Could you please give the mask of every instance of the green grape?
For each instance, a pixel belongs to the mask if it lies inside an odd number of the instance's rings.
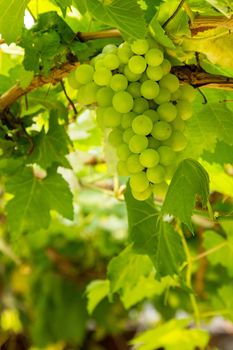
[[[174,75],[170,73],[167,73],[169,74],[163,76],[159,83],[160,86],[166,88],[172,93],[174,93],[179,87],[179,82],[178,78]]]
[[[153,66],[158,66],[162,63],[163,59],[163,53],[160,49],[156,48],[151,48],[153,49],[149,49],[145,55],[145,59],[148,65]]]
[[[151,133],[153,127],[153,123],[149,117],[145,115],[140,115],[135,118],[134,119],[132,123],[132,128],[135,133],[139,135],[147,135]]]
[[[183,99],[188,101],[189,102],[193,102],[195,98],[196,94],[196,92],[194,88],[190,85],[189,84],[185,84],[180,86],[181,96],[182,101]]]
[[[128,66],[127,64],[124,68],[124,72],[123,72],[127,79],[127,80],[131,82],[135,82],[139,80],[141,76],[141,74],[136,74],[132,72],[131,71]]]
[[[144,110],[143,114],[149,117],[153,123],[159,120],[159,116],[158,112],[152,109],[149,109],[145,111]]]
[[[187,120],[191,118],[192,116],[192,104],[189,102],[185,100],[178,100],[176,106],[178,112],[178,116],[183,120]]]
[[[160,182],[164,181],[165,175],[165,168],[161,165],[157,165],[157,166],[150,168],[147,169],[146,174],[149,181],[155,184],[162,183]]]
[[[128,176],[130,175],[128,171],[126,166],[126,162],[121,160],[119,160],[117,164],[117,171],[120,176]]]
[[[161,197],[165,197],[166,194],[168,189],[168,184],[164,181],[160,182],[162,183],[154,184],[152,186],[152,191],[155,196]]]
[[[164,121],[160,121],[156,123],[155,123],[153,128],[152,131],[152,136],[156,139],[160,141],[162,141],[166,140],[171,136],[172,132],[172,128],[169,123],[168,123]]]
[[[132,191],[141,192],[145,191],[149,186],[149,182],[148,180],[145,172],[138,172],[140,173],[133,174],[131,175],[130,180],[129,180]]]
[[[133,104],[134,104],[132,96],[127,92],[125,91],[119,91],[121,92],[117,92],[113,97],[112,102],[113,106],[118,112],[123,113],[128,113],[133,108]]]
[[[87,64],[82,64],[77,68],[75,72],[76,80],[81,84],[86,84],[92,81],[94,72],[94,68],[91,65]]]
[[[133,119],[136,117],[136,113],[132,112],[127,112],[129,113],[123,114],[121,121],[121,125],[123,129],[126,129],[131,127]]]
[[[112,100],[114,93],[112,89],[108,87],[101,87],[98,91],[96,97],[97,104],[102,107],[106,107],[111,106],[112,102]]]
[[[122,131],[120,129],[116,128],[115,128],[109,133],[108,140],[109,142],[112,146],[117,147],[121,144],[122,144],[123,140],[122,135]]]
[[[166,75],[170,72],[171,68],[171,64],[169,60],[166,59],[165,58],[161,64],[161,67],[163,70],[164,75]]]
[[[95,63],[95,70],[98,70],[100,68],[105,68],[104,63],[104,62],[103,58],[98,59]]]
[[[126,162],[126,165],[129,172],[131,174],[137,173],[142,171],[144,168],[140,162],[139,159],[139,155],[137,154],[131,154],[128,158]]]
[[[107,45],[103,48],[102,53],[115,53],[117,50],[117,46],[113,44],[109,44]]]
[[[68,84],[72,87],[70,88],[77,89],[78,89],[83,85],[77,81],[76,76],[76,72],[74,71],[70,73],[67,78],[68,80]]]
[[[144,167],[149,168],[154,167],[159,163],[160,157],[157,151],[153,149],[148,148],[143,151],[142,152],[139,157],[140,162]]]
[[[141,94],[144,98],[149,99],[154,99],[159,93],[159,85],[155,82],[151,80],[147,80],[143,82],[141,86]]]
[[[108,55],[107,53],[103,59],[104,63],[104,64],[108,69],[113,70],[117,69],[119,67],[120,63],[120,61],[117,55],[113,53],[108,53]]]
[[[160,117],[159,119],[169,122],[173,121],[176,117],[177,115],[177,111],[176,106],[169,102],[166,102],[158,106],[158,108],[157,111]]]
[[[161,144],[161,142],[153,137],[154,136],[149,136],[148,139],[148,147],[150,148],[157,149]]]
[[[170,146],[175,152],[178,152],[184,150],[186,147],[188,142],[187,139],[183,133],[179,131],[174,131],[171,136],[166,142],[166,145]]]
[[[130,155],[131,153],[127,144],[123,143],[124,144],[119,145],[117,149],[117,154],[119,159],[123,161],[126,161]]]
[[[131,138],[131,137],[135,135],[134,130],[133,132],[132,128],[130,128],[126,129],[123,133],[123,141],[128,144]]]
[[[132,50],[131,49],[129,44],[127,43],[124,43],[120,44],[120,45],[117,50],[117,54],[119,58],[120,62],[121,62],[125,64],[127,64],[130,58],[133,54]]]
[[[148,140],[146,136],[140,135],[135,135],[133,136],[132,136],[129,142],[129,148],[131,152],[136,153],[140,153],[145,149],[147,148],[148,144]]]
[[[141,77],[139,81],[140,81],[141,84],[146,81],[148,80],[148,76],[147,76],[146,72],[143,72]]]
[[[140,56],[135,55],[131,57],[128,62],[128,66],[131,72],[135,74],[140,74],[144,72],[146,68],[146,60],[141,56]]]
[[[121,122],[121,117],[122,115],[112,107],[107,107],[104,112],[103,115],[103,122],[105,126],[105,127],[109,128],[113,128],[119,126]]]
[[[101,107],[98,107],[96,110],[96,121],[99,127],[101,127],[103,129],[105,128],[103,115],[104,115],[105,108]]]
[[[96,102],[96,98],[97,94],[99,88],[98,87],[94,82],[90,82],[85,85],[80,87],[77,94],[77,102],[81,104],[82,105],[89,105],[95,102]]]
[[[150,198],[152,194],[152,191],[151,186],[147,186],[149,187],[144,191],[140,192],[134,191],[132,189],[132,194],[135,199],[140,201],[144,201]]]
[[[104,86],[108,85],[110,82],[112,75],[110,70],[105,67],[101,67],[95,70],[93,77],[94,81],[97,85]]]
[[[149,48],[149,44],[147,40],[143,39],[138,39],[134,41],[131,45],[131,50],[137,55],[143,55],[147,52]]]
[[[154,100],[157,103],[155,104],[160,104],[158,105],[165,103],[165,102],[169,102],[171,98],[171,94],[169,90],[166,88],[160,87],[159,92],[159,93]]]
[[[181,94],[180,86],[175,92],[171,94],[171,99],[170,97],[171,101],[177,101],[179,98],[180,100]]]
[[[160,67],[162,66],[148,66],[146,72],[147,75],[149,79],[157,81],[161,79],[163,77],[164,73],[162,68]]]
[[[176,120],[173,120],[171,124],[174,130],[177,130],[182,132],[183,130],[184,132],[185,126],[185,122],[178,116],[174,119]]]
[[[141,97],[141,84],[138,82],[133,82],[129,84],[127,90],[133,97],[133,98],[137,98]]]
[[[124,75],[122,74],[116,74],[111,78],[110,85],[111,89],[117,92],[126,89],[128,85],[128,81]]]
[[[170,165],[175,162],[176,156],[175,152],[170,147],[166,146],[160,146],[157,150],[158,153],[160,158],[160,164],[166,166]]]
[[[156,40],[155,41],[152,37],[148,37],[147,40],[149,44],[149,48],[159,48],[159,46]]]
[[[134,99],[134,103],[133,110],[136,114],[142,114],[144,111],[149,109],[149,104],[147,100],[141,97],[139,98]]]

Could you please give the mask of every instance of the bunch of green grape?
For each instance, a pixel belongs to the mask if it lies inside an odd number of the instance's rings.
[[[124,42],[117,47],[111,44],[107,45],[98,56],[94,57],[89,64],[82,64],[69,77],[70,86],[78,89],[77,98],[78,104],[87,105],[93,104],[97,106],[96,113],[98,125],[102,128],[106,128],[110,130],[108,141],[115,148],[119,160],[117,166],[119,175],[130,176],[130,184],[133,196],[138,200],[145,200],[153,194],[160,195],[166,192],[168,184],[177,166],[177,153],[183,151],[188,143],[184,133],[185,123],[192,115],[192,103],[195,97],[195,91],[193,87],[187,84],[181,85],[177,77],[170,73],[171,67],[170,61],[164,57],[163,49],[152,39],[139,39],[132,43]]]

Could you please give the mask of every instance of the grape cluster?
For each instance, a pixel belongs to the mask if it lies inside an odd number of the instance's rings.
[[[152,39],[140,39],[131,43],[125,42],[117,46],[110,44],[106,46],[99,55],[93,58],[89,64],[81,64],[76,71],[69,76],[69,81],[71,86],[78,89],[77,100],[81,105],[97,104],[97,121],[100,127],[110,129],[108,141],[116,150],[119,159],[117,168],[120,175],[130,176],[130,184],[133,196],[138,200],[145,200],[150,197],[152,193],[159,195],[164,194],[168,186],[167,182],[172,176],[177,165],[177,152],[183,151],[187,144],[187,140],[183,133],[185,126],[185,121],[192,116],[192,102],[195,97],[195,90],[188,84],[180,85],[178,78],[170,72],[172,63],[164,57],[163,49]]]

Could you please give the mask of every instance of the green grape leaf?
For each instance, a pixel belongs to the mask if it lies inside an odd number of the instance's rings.
[[[110,282],[110,293],[118,293],[126,309],[131,307],[145,298],[149,298],[162,293],[166,285],[167,281],[165,280],[160,282],[155,279],[155,271],[152,263],[148,256],[144,255],[139,255],[134,252],[131,245],[130,245],[122,251],[119,255],[111,260],[108,266],[108,278]]]
[[[232,1],[230,0],[204,0],[207,2],[212,6],[215,8],[224,15],[229,18],[230,18],[233,13],[233,8]]]
[[[163,348],[167,350],[193,350],[198,347],[203,348],[207,345],[209,338],[208,332],[201,329],[188,329],[189,320],[174,320],[174,319],[164,324],[160,325],[153,329],[148,330],[136,336],[130,343],[136,346],[138,350],[152,350],[160,348]]]
[[[149,28],[152,35],[156,40],[158,42],[162,45],[168,48],[173,49],[175,48],[175,46],[172,41],[165,33],[165,32],[160,24],[156,18],[156,16],[155,16],[150,23],[150,24]]]
[[[204,236],[203,245],[206,250],[213,249],[219,245],[220,249],[215,251],[207,256],[208,261],[213,265],[217,265],[219,264],[226,268],[230,276],[233,277],[233,268],[232,264],[233,254],[233,237],[231,236],[228,237],[227,240],[215,232],[213,231],[205,231]]]
[[[65,126],[58,124],[57,116],[53,113],[51,113],[49,124],[49,129],[47,133],[45,132],[44,127],[38,135],[33,138],[33,142],[34,146],[32,152],[28,158],[28,163],[36,163],[46,170],[48,168],[54,163],[58,164],[64,167],[70,167],[70,165],[65,157],[68,154],[69,150],[68,146],[70,142],[69,138],[65,130]]]
[[[173,275],[178,273],[180,265],[184,259],[183,249],[181,245],[180,237],[169,224],[158,219],[158,213],[155,208],[152,199],[145,201],[138,201],[134,199],[128,185],[125,197],[127,208],[130,240],[133,242],[133,247],[136,253],[141,254],[147,254],[153,263],[159,276]]]
[[[186,224],[191,231],[193,231],[191,220],[192,213],[194,208],[196,195],[200,195],[203,206],[207,204],[209,192],[209,177],[207,173],[203,167],[196,161],[191,159],[186,159],[181,162],[178,167],[173,177],[168,190],[164,203],[162,207],[162,214],[168,214],[173,215],[178,218],[182,223]]]
[[[221,308],[221,309],[225,309],[227,312],[226,317],[233,321],[233,301],[232,297],[233,289],[233,284],[231,283],[226,284],[228,285],[224,285],[219,288],[217,292],[217,296],[216,299],[219,298],[219,300],[217,300],[217,306]],[[219,302],[221,303],[219,306]]]
[[[64,17],[65,17],[67,8],[68,6],[69,8],[72,4],[72,0],[54,0],[57,5],[58,6],[59,6],[61,10]]]
[[[21,232],[25,229],[37,230],[41,228],[47,228],[50,222],[50,210],[55,210],[68,219],[73,219],[73,214],[72,195],[67,183],[60,174],[56,173],[56,169],[49,169],[46,177],[42,179],[33,172],[32,168],[26,167],[21,169],[16,173],[10,177],[6,184],[6,190],[14,196],[6,205],[6,209],[8,217],[9,228],[14,232]]]
[[[145,37],[146,31],[146,24],[144,19],[143,12],[140,8],[136,1],[128,0],[112,0],[104,2],[100,2],[96,0],[87,0],[87,7],[89,11],[95,18],[104,23],[117,28],[121,31],[123,36],[126,38],[132,38],[136,39]],[[135,17],[137,19],[135,22]]]
[[[109,294],[109,281],[107,280],[95,280],[88,284],[88,285],[86,289],[86,293],[88,301],[87,305],[87,309],[89,314],[92,314],[97,305]]]
[[[145,18],[147,23],[149,23],[152,19],[153,18],[158,7],[162,2],[164,0],[144,0],[145,6]]]
[[[6,42],[9,44],[13,42],[16,42],[20,35],[23,27],[24,19],[24,15],[27,4],[30,0],[0,0],[0,10],[1,8],[0,17],[0,33]]]
[[[215,149],[213,153],[212,152],[204,151],[202,155],[202,158],[208,162],[211,163],[217,163],[223,165],[229,163],[233,163],[233,145],[230,145],[225,143],[221,141],[217,142]]]

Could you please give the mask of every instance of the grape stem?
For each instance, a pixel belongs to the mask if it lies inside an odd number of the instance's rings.
[[[60,82],[60,83],[65,96],[73,110],[75,115],[75,117],[78,113],[73,101],[72,100],[68,95],[66,90],[65,85],[62,79]]]

